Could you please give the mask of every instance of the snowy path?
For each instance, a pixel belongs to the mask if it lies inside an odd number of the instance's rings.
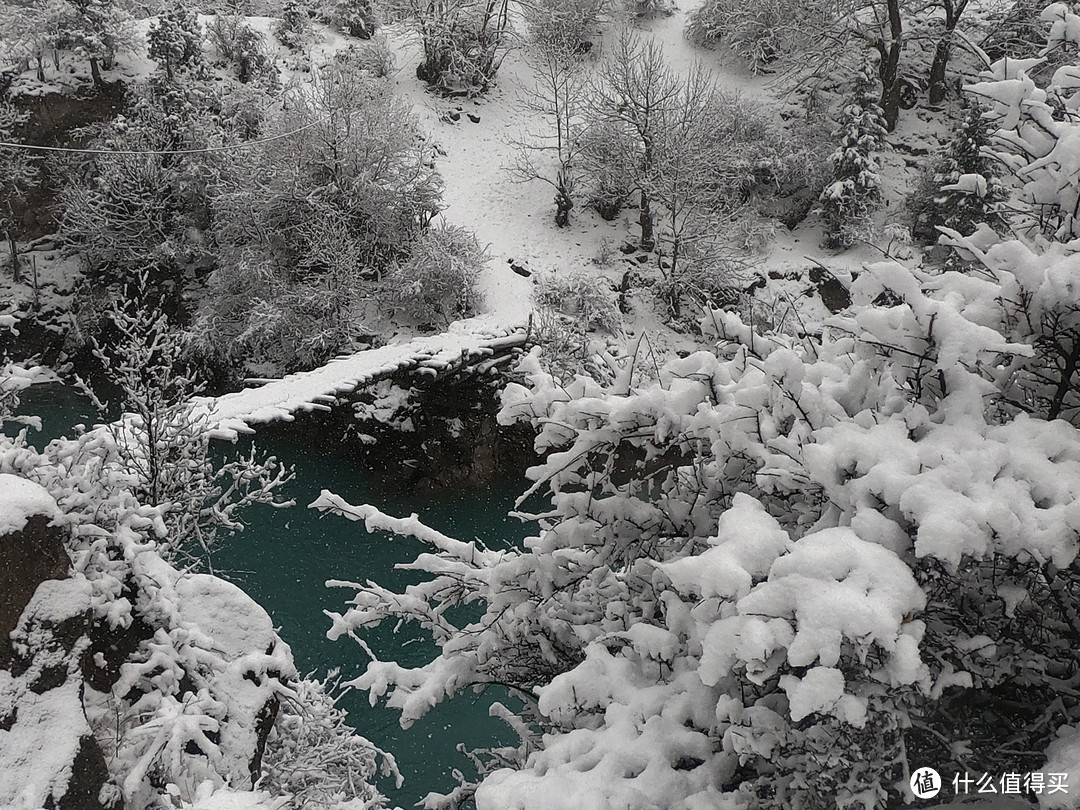
[[[473,230],[491,258],[481,278],[485,315],[452,325],[448,332],[338,358],[319,368],[204,402],[212,409],[218,435],[228,438],[251,431],[250,424],[293,418],[294,412],[325,407],[335,396],[403,368],[417,366],[438,369],[466,354],[478,355],[523,339],[522,331],[532,309],[532,279],[512,271],[511,262],[532,272],[598,268],[599,255],[634,236],[636,212],[630,211],[614,222],[606,222],[582,205],[576,209],[570,228],[560,229],[554,225],[553,189],[541,181],[515,182],[509,171],[524,128],[538,126],[522,112],[518,96],[533,85],[533,72],[519,49],[509,53],[500,69],[498,82],[482,99],[447,99],[434,95],[415,77],[414,68],[420,62],[419,43],[396,26],[386,31],[398,68],[392,79],[397,94],[409,104],[425,130],[443,153],[437,164],[445,182],[443,218]],[[712,53],[687,47],[681,33],[690,6],[640,26],[641,33],[659,40],[677,72],[687,72],[696,58],[704,59],[722,84],[755,92],[762,81],[726,70]],[[324,60],[345,44],[341,37],[330,32],[313,57]],[[443,115],[461,106],[460,120],[454,124]]]
[[[327,409],[337,396],[403,369],[416,368],[435,374],[465,359],[475,360],[524,343],[526,337],[523,328],[495,326],[490,318],[484,317],[454,323],[447,332],[438,335],[415,338],[405,343],[393,344],[337,358],[318,368],[288,375],[260,386],[214,398],[199,398],[195,401],[209,409],[214,437],[235,440],[240,433],[252,433],[251,424],[279,420],[292,421],[296,412]]]

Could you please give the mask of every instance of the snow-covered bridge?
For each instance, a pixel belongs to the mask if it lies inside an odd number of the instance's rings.
[[[525,325],[495,325],[489,319],[481,317],[457,322],[446,332],[339,357],[316,369],[288,375],[280,379],[267,381],[262,385],[214,398],[198,398],[208,408],[216,437],[233,440],[241,433],[253,432],[251,425],[278,420],[292,420],[297,411],[328,410],[339,396],[406,369],[433,375],[467,366],[476,366],[481,373],[526,343],[527,335]]]

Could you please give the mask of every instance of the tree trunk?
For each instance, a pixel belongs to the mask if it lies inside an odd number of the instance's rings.
[[[948,38],[944,38],[937,43],[929,75],[928,97],[931,104],[937,104],[944,100],[946,94],[945,75],[951,47],[951,43]]]
[[[90,60],[91,73],[94,85],[98,88],[103,88],[105,84],[101,73],[101,69],[99,61],[96,57],[92,57]]]
[[[882,89],[880,105],[884,114],[885,124],[887,131],[892,132],[895,128],[898,120],[900,109],[901,84],[899,71],[900,43],[894,42],[888,50],[888,57],[882,61],[879,75],[882,82]]]
[[[639,244],[641,250],[647,252],[652,252],[655,247],[655,242],[653,218],[649,197],[646,191],[642,190],[640,194],[639,225],[641,234]]]
[[[15,282],[19,282],[20,280],[17,245],[14,236],[14,232],[13,228],[9,228],[6,233],[10,255],[10,266],[12,277]]]
[[[945,30],[936,47],[930,70],[928,87],[930,103],[937,104],[944,100],[946,93],[946,71],[950,55],[953,36],[968,0],[961,0],[955,4],[950,0],[945,0],[944,7],[946,13]]]
[[[874,43],[880,55],[879,75],[882,85],[880,104],[884,114],[886,128],[890,133],[894,130],[899,116],[901,89],[900,60],[903,43],[903,23],[900,7],[900,0],[888,0],[889,32],[888,44],[879,39]]]

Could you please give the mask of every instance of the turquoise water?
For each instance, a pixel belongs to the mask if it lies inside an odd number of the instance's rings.
[[[523,485],[510,479],[496,489],[420,495],[373,491],[370,477],[346,455],[331,458],[278,435],[256,440],[257,446],[296,467],[296,477],[287,494],[297,500],[297,508],[281,510],[256,505],[246,515],[248,529],[232,538],[212,559],[216,571],[239,584],[272,615],[303,673],[314,669],[319,676],[338,666],[344,681],[363,673],[369,657],[348,637],[332,643],[325,636],[330,623],[323,610],[344,612],[355,589],[325,587],[326,580],[373,581],[396,591],[421,580],[421,573],[393,569],[396,563],[410,561],[429,548],[417,540],[367,532],[360,523],[306,508],[325,487],[353,504],[370,503],[390,514],[404,517],[416,511],[425,523],[462,541],[480,537],[490,547],[503,547],[524,535],[522,523],[506,516]],[[407,808],[431,791],[447,792],[455,786],[452,769],[472,773],[471,762],[454,748],[461,741],[470,749],[515,742],[506,725],[487,716],[488,707],[495,699],[516,706],[501,690],[488,690],[478,695],[470,692],[432,710],[425,718],[404,731],[398,724],[398,712],[381,706],[370,707],[367,693],[350,692],[341,702],[358,731],[380,747],[394,754],[406,783],[397,791],[389,779],[379,783],[380,790]],[[394,660],[403,665],[420,665],[432,659],[437,649],[425,633],[407,625],[394,632],[393,622],[362,635],[381,660]]]
[[[214,572],[238,584],[266,609],[293,652],[299,671],[320,677],[338,667],[342,681],[361,675],[369,657],[348,637],[333,643],[325,637],[330,623],[323,610],[344,612],[353,589],[325,587],[326,580],[373,581],[396,591],[420,580],[421,574],[393,568],[430,549],[414,539],[367,533],[361,524],[306,508],[325,487],[354,504],[369,503],[396,517],[417,512],[425,523],[463,541],[480,538],[491,548],[516,544],[529,528],[506,515],[526,483],[515,476],[503,476],[493,488],[419,494],[403,491],[377,492],[371,476],[345,451],[316,450],[280,427],[254,440],[260,449],[295,467],[296,477],[284,494],[298,503],[294,508],[280,509],[257,505],[245,512],[246,530],[226,540],[213,556]],[[469,749],[517,742],[503,722],[488,717],[488,706],[497,699],[514,709],[518,704],[498,688],[477,694],[470,692],[440,705],[407,730],[400,729],[397,712],[380,705],[370,707],[367,693],[347,692],[340,702],[359,733],[395,756],[405,781],[399,791],[388,778],[379,782],[379,788],[402,807],[411,807],[430,791],[447,792],[454,787],[453,768],[472,775],[471,761],[455,749],[460,741]],[[44,430],[30,435],[31,443],[39,446],[80,422],[88,425],[102,420],[74,390],[60,386],[37,386],[24,393],[22,412],[41,416]],[[407,625],[397,631],[389,624],[363,635],[379,658],[417,666],[430,660],[437,650],[425,633]],[[247,449],[246,439],[237,446],[223,446],[226,456]]]

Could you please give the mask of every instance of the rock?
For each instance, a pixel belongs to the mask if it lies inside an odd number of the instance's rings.
[[[71,564],[64,545],[65,530],[49,524],[58,511],[55,502],[41,486],[12,475],[0,475],[0,553],[0,668],[6,667],[11,659],[10,633],[15,629],[23,612],[40,584],[48,580],[62,579],[68,576]]]
[[[472,113],[468,113],[467,115],[469,119],[472,123],[476,124],[480,123],[480,116]]]
[[[510,266],[511,266],[512,271],[521,276],[527,278],[531,276],[532,272],[522,266],[512,262]]]
[[[79,746],[72,763],[71,774],[66,791],[57,805],[58,810],[112,810],[116,810],[115,806],[102,803],[100,797],[102,788],[108,780],[109,774],[105,758],[97,741],[94,736],[87,734],[80,737]]]
[[[820,298],[830,312],[837,313],[850,306],[852,301],[850,293],[845,285],[826,269],[821,267],[812,267],[809,272],[810,281],[816,285]]]
[[[461,118],[461,114],[458,110],[448,111],[448,117],[451,121],[455,122],[459,122]]]

